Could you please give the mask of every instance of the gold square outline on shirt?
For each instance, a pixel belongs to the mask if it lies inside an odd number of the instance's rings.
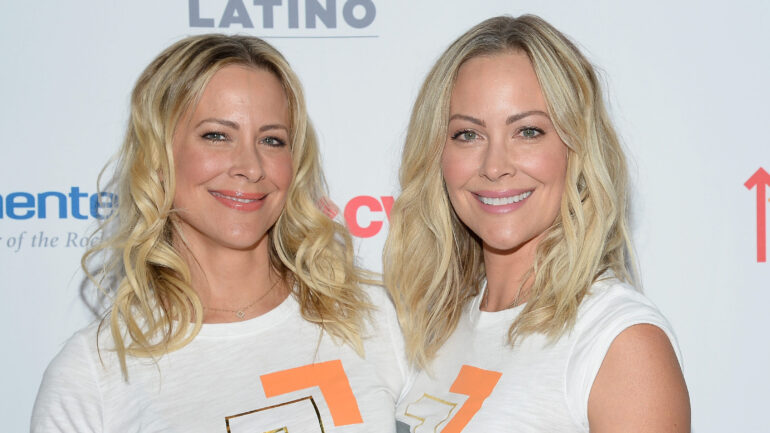
[[[316,414],[321,432],[325,433],[325,431],[319,410],[312,396],[305,397],[286,402],[249,411],[238,414],[225,417],[227,433],[231,433],[229,422],[230,419],[255,413],[299,402],[305,400],[309,400],[313,407]],[[278,429],[269,431],[263,433],[281,433],[285,432],[288,433],[286,426]]]
[[[425,418],[417,416],[413,414],[409,413],[409,407],[421,401],[425,398],[450,406],[451,408],[444,419],[437,423],[434,432],[437,431],[438,427],[448,421],[451,417],[453,412],[457,405],[457,403],[453,403],[426,393],[424,393],[421,397],[408,404],[404,412],[404,415],[411,418],[416,419],[420,421],[420,423],[414,426],[415,430],[419,427],[425,422]]]

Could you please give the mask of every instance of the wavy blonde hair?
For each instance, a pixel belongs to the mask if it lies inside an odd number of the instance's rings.
[[[428,74],[413,107],[400,168],[401,193],[393,206],[384,257],[384,281],[396,305],[405,336],[408,359],[424,369],[455,328],[465,306],[483,288],[485,273],[481,242],[459,219],[452,208],[444,186],[440,163],[447,132],[451,92],[460,66],[471,58],[514,51],[525,52],[531,61],[547,104],[550,117],[559,136],[569,149],[565,190],[557,217],[538,246],[530,274],[533,278],[526,306],[509,328],[508,344],[534,333],[542,333],[554,340],[572,328],[581,301],[593,283],[608,271],[625,282],[633,279],[630,235],[627,220],[627,169],[624,155],[605,108],[599,83],[592,66],[569,39],[539,17],[526,15],[516,18],[502,16],[485,20],[458,38],[442,55]]]
[[[345,228],[322,213],[317,204],[326,196],[326,186],[322,171],[316,137],[307,115],[302,89],[298,79],[283,56],[269,44],[255,37],[211,34],[186,38],[167,48],[141,74],[132,93],[131,110],[127,133],[118,157],[115,175],[111,184],[118,190],[119,204],[117,212],[99,228],[104,240],[85,253],[81,263],[89,278],[113,301],[102,322],[108,321],[123,374],[127,377],[126,356],[154,357],[182,348],[196,336],[202,325],[202,305],[190,282],[189,266],[171,242],[175,230],[173,134],[180,116],[196,104],[210,78],[225,65],[242,65],[270,71],[279,79],[288,98],[290,114],[290,142],[293,165],[293,177],[284,209],[269,234],[270,265],[293,286],[292,292],[300,305],[302,317],[350,345],[362,355],[362,320],[371,307],[361,284],[370,282],[370,275],[355,266],[351,237]],[[92,273],[90,262],[102,259]]]

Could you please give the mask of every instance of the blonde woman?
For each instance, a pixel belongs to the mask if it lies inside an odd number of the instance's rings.
[[[427,77],[413,109],[400,171],[401,194],[393,207],[384,263],[386,285],[393,296],[404,332],[408,358],[418,371],[397,411],[400,432],[688,432],[690,427],[689,400],[671,327],[651,302],[632,287],[631,248],[627,218],[626,161],[603,104],[602,94],[592,66],[567,38],[539,17],[490,18],[465,33],[445,51]]]
[[[112,298],[112,306],[102,321],[74,334],[46,371],[32,416],[32,432],[337,432],[392,432],[395,401],[402,387],[404,367],[396,354],[403,353],[395,315],[383,291],[366,293],[366,275],[354,266],[351,240],[345,229],[316,208],[325,191],[316,141],[307,116],[300,83],[283,56],[257,37],[209,35],[187,38],[166,49],[142,72],[133,92],[129,125],[116,174],[120,200],[115,231],[84,258],[85,269],[91,258],[106,254],[111,257],[95,280]],[[113,288],[103,286],[115,274],[118,282]]]

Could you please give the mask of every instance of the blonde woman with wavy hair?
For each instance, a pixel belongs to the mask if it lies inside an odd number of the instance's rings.
[[[395,402],[404,381],[403,350],[395,314],[384,291],[368,291],[369,275],[355,266],[351,239],[345,228],[318,209],[326,194],[315,135],[308,119],[300,82],[282,55],[266,42],[247,36],[203,35],[186,38],[165,49],[140,75],[133,92],[128,130],[118,160],[114,182],[120,201],[116,214],[102,227],[104,241],[83,256],[83,269],[112,302],[103,320],[76,333],[46,370],[32,417],[32,432],[214,432],[273,431],[392,432]]]
[[[634,289],[633,258],[628,224],[627,170],[624,155],[605,108],[599,82],[593,68],[572,42],[542,19],[531,15],[487,19],[458,38],[442,55],[427,76],[412,111],[400,171],[401,194],[394,204],[384,258],[385,283],[395,302],[404,334],[407,356],[418,372],[396,412],[400,430],[406,432],[687,432],[690,424],[689,399],[681,371],[677,346],[670,325],[650,301]]]

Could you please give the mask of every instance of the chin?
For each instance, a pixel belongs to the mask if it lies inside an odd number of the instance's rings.
[[[229,233],[221,238],[220,243],[228,248],[236,250],[249,250],[258,247],[262,242],[266,242],[269,235],[266,231],[258,234],[254,233],[246,233],[241,231]]]
[[[519,243],[501,242],[484,242],[484,247],[488,250],[499,254],[503,254],[516,251],[523,245]]]
[[[235,240],[232,240],[228,242],[223,242],[222,245],[227,248],[232,250],[243,251],[247,251],[256,249],[260,245],[260,241],[248,242],[250,241],[244,241],[244,239],[239,239]]]
[[[480,236],[484,245],[484,248],[492,252],[495,252],[499,254],[513,253],[530,244],[537,241],[535,240],[540,236],[527,236],[516,233],[512,233],[508,236],[503,236],[499,233],[496,233],[495,236]]]

